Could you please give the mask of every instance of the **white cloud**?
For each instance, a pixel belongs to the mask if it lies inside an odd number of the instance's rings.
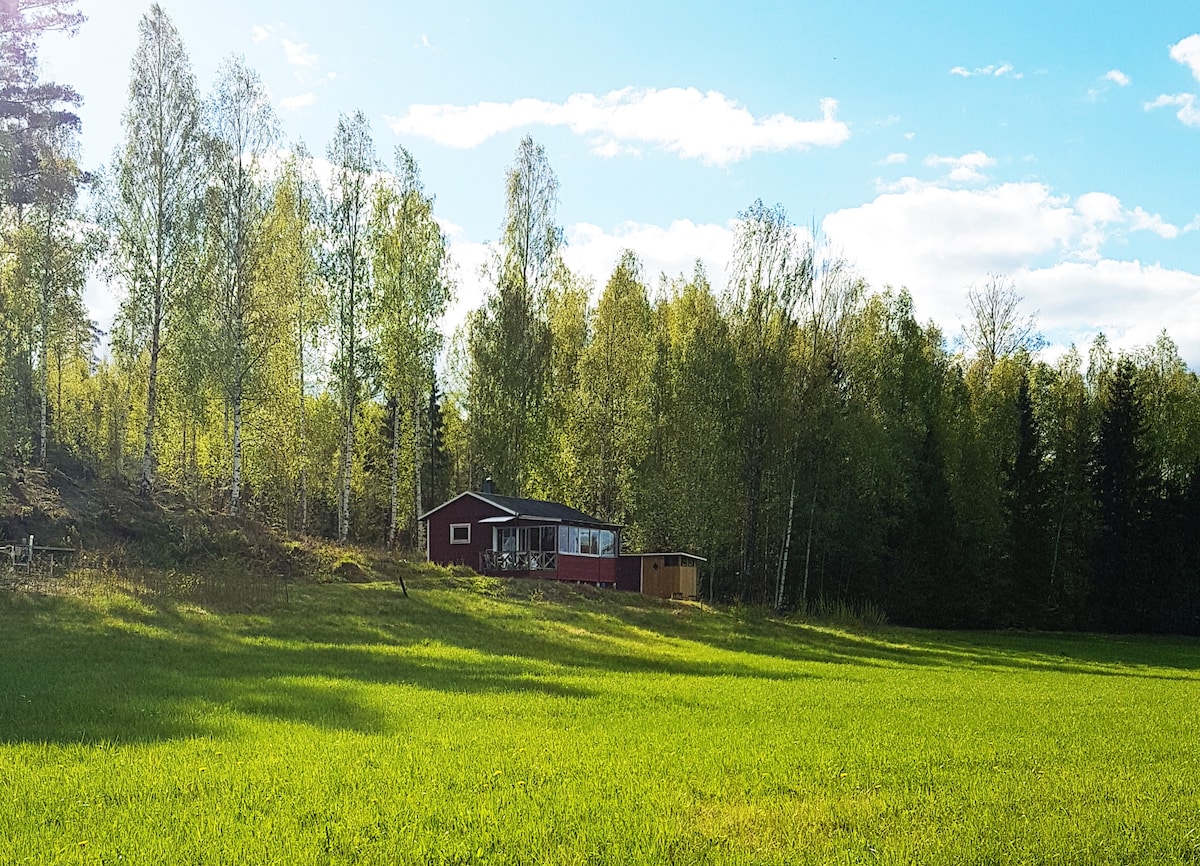
[[[890,153],[881,160],[879,164],[884,165],[901,165],[906,163],[908,159],[908,153],[897,152],[895,153]]]
[[[1120,200],[1112,194],[1097,192],[1091,192],[1080,196],[1076,201],[1076,209],[1084,219],[1091,223],[1100,225],[1113,223],[1121,219],[1123,212]]]
[[[288,112],[295,111],[313,105],[316,101],[316,97],[314,93],[309,92],[302,94],[284,98],[279,101],[278,106],[281,111]]]
[[[287,63],[292,66],[306,69],[315,67],[319,59],[317,55],[311,51],[307,43],[296,43],[281,37],[280,43],[284,50]]]
[[[924,164],[931,167],[941,167],[950,169],[945,179],[954,183],[979,183],[987,180],[981,170],[996,165],[995,160],[982,151],[976,151],[957,157],[946,157],[931,155],[924,160]]]
[[[637,156],[641,156],[641,151],[637,148],[624,145],[613,139],[599,139],[595,141],[591,151],[592,154],[606,159],[624,155]]]
[[[501,133],[534,125],[565,126],[576,134],[593,137],[593,148],[602,153],[614,153],[612,145],[650,144],[686,159],[698,159],[709,165],[724,165],[744,159],[755,153],[838,146],[850,137],[848,125],[836,119],[837,101],[828,97],[820,102],[821,119],[804,121],[782,113],[756,118],[745,108],[715,90],[703,93],[694,88],[643,89],[630,87],[603,95],[576,92],[561,104],[526,98],[507,103],[481,102],[471,106],[413,104],[405,116],[388,120],[395,134],[420,135],[452,148],[472,148]]]
[[[455,292],[441,322],[442,332],[449,338],[459,326],[465,322],[468,314],[482,305],[491,287],[481,272],[484,266],[490,261],[492,253],[490,245],[466,240],[461,228],[445,220],[438,220],[449,241],[449,251],[455,284]]]
[[[632,249],[642,261],[645,277],[653,289],[660,274],[670,277],[692,274],[697,258],[703,262],[710,280],[716,288],[724,284],[723,278],[732,248],[733,225],[697,224],[689,220],[677,220],[665,228],[656,225],[628,222],[608,231],[589,223],[574,224],[568,231],[564,259],[572,270],[593,279],[597,291],[602,290],[624,250]]]
[[[1093,263],[1064,262],[1043,268],[1022,269],[1012,274],[1029,310],[1038,310],[1041,328],[1065,344],[1069,339],[1084,345],[1099,331],[1105,332],[1116,349],[1129,350],[1150,344],[1164,328],[1180,347],[1182,354],[1194,368],[1200,363],[1200,275],[1181,270],[1166,268],[1159,264],[1104,259]]]
[[[1188,67],[1197,81],[1200,81],[1200,34],[1192,34],[1169,48],[1169,55],[1173,60]]]
[[[992,77],[999,77],[1010,75],[1017,79],[1023,78],[1023,73],[1017,73],[1011,63],[1004,62],[1000,64],[991,64],[971,69],[961,66],[956,66],[949,69],[950,74],[963,77],[973,77],[977,76]]]
[[[1098,84],[1087,91],[1087,99],[1092,102],[1096,102],[1110,89],[1110,85],[1114,84],[1120,87],[1126,87],[1132,82],[1129,76],[1118,69],[1112,69],[1098,79]]]
[[[1127,209],[1111,193],[1091,192],[1074,199],[1054,194],[1042,184],[1018,183],[979,189],[948,189],[929,184],[901,194],[885,194],[861,206],[830,214],[822,229],[835,249],[845,254],[876,289],[905,286],[912,292],[918,317],[935,321],[949,338],[956,335],[966,314],[965,289],[993,272],[1012,276],[1027,312],[1038,312],[1039,326],[1051,341],[1051,358],[1071,342],[1084,346],[1102,329],[1116,348],[1129,349],[1148,344],[1166,326],[1193,367],[1200,364],[1200,275],[1137,260],[1125,261],[1100,255],[1099,248],[1106,240],[1166,223],[1139,208]],[[736,224],[701,224],[679,219],[666,227],[632,222],[607,229],[587,222],[567,226],[564,259],[574,272],[591,282],[594,301],[602,290],[623,250],[632,249],[641,259],[652,292],[660,276],[691,275],[696,259],[701,260],[716,292],[724,289]],[[445,222],[460,289],[442,324],[448,336],[485,299],[490,287],[479,271],[494,252],[488,245],[466,241],[460,228]]]
[[[1179,228],[1165,221],[1161,215],[1148,213],[1139,206],[1132,211],[1132,222],[1131,229],[1136,230],[1148,230],[1165,239],[1175,239],[1180,233]]]
[[[1146,103],[1144,107],[1147,111],[1168,106],[1178,106],[1179,110],[1176,113],[1177,118],[1187,126],[1200,126],[1200,105],[1197,105],[1197,95],[1189,93],[1182,93],[1171,95],[1164,94],[1159,96],[1152,102]]]
[[[624,250],[632,249],[642,261],[645,278],[652,293],[657,286],[659,276],[692,276],[696,260],[703,262],[708,277],[716,292],[722,289],[733,240],[733,225],[699,224],[679,219],[666,227],[629,221],[610,230],[588,223],[577,223],[565,229],[567,244],[563,252],[564,260],[574,273],[591,282],[594,302],[598,298]],[[465,320],[468,313],[481,305],[492,287],[480,271],[493,255],[490,245],[466,241],[460,228],[446,221],[440,221],[450,241],[450,252],[455,265],[458,288],[453,304],[443,319],[442,330],[449,336]]]
[[[1161,94],[1154,101],[1145,103],[1144,107],[1147,111],[1165,107],[1177,107],[1176,117],[1187,126],[1200,126],[1200,106],[1197,95],[1193,93]],[[1200,82],[1200,34],[1192,34],[1169,48],[1169,56],[1177,62],[1188,67],[1196,79]]]
[[[1128,209],[1109,193],[1093,192],[1071,199],[1036,183],[1010,183],[979,189],[948,189],[931,183],[879,196],[873,201],[829,215],[824,224],[825,233],[856,265],[873,286],[906,286],[912,292],[920,318],[933,318],[948,336],[956,333],[965,311],[965,288],[994,272],[1012,276],[1029,312],[1039,311],[1039,323],[1053,343],[1086,342],[1098,330],[1104,330],[1119,348],[1129,348],[1149,342],[1165,326],[1193,365],[1200,364],[1200,275],[1136,261],[1121,261],[1102,255],[1102,246],[1136,231],[1151,231],[1165,238],[1177,237],[1181,230],[1139,207]]]
[[[260,25],[254,25],[251,30],[251,38],[254,44],[259,44],[269,39],[271,34],[267,28]]]

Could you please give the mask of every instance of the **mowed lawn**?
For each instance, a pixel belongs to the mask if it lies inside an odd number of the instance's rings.
[[[859,633],[594,591],[539,590],[538,585],[430,575],[412,583],[408,599],[392,584],[302,586],[269,613],[234,614],[149,604],[119,594],[76,599],[0,595],[0,863],[378,864],[803,863],[1200,863],[1200,642],[1183,640],[926,632],[890,628]]]

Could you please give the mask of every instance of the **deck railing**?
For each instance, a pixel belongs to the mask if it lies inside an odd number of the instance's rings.
[[[508,572],[557,571],[557,553],[552,551],[489,551],[481,552],[480,558],[481,572],[485,573]]]

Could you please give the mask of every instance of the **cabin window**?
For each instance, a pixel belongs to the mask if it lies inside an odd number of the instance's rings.
[[[541,527],[503,527],[498,530],[498,549],[505,552],[531,551],[536,552],[551,552],[555,550],[556,537],[555,526],[543,526]]]
[[[600,553],[600,541],[599,537],[600,533],[594,529],[580,529],[580,553],[589,553],[593,555]]]
[[[450,524],[450,544],[469,544],[471,539],[471,524],[468,523]]]
[[[609,557],[616,557],[617,535],[616,531],[573,527],[560,527],[558,533],[559,553]]]

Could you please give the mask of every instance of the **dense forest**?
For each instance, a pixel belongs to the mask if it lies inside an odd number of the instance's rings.
[[[403,147],[381,161],[362,113],[343,115],[321,159],[283,137],[261,79],[236,56],[226,60],[207,95],[201,93],[179,34],[157,4],[141,20],[119,147],[103,170],[85,172],[78,161],[78,93],[37,77],[36,46],[42,33],[82,26],[72,0],[20,0],[0,6],[0,179],[4,193],[0,287],[0,448],[12,467],[43,466],[66,452],[98,475],[152,491],[170,489],[203,506],[271,524],[281,531],[421,549],[420,512],[491,475],[502,493],[557,500],[626,526],[626,549],[691,550],[705,556],[705,595],[793,610],[833,601],[882,609],[894,621],[917,625],[1200,632],[1200,383],[1167,335],[1135,353],[1114,353],[1103,336],[1049,363],[1011,280],[985,274],[964,296],[965,341],[953,349],[937,327],[917,321],[908,291],[871,287],[775,208],[755,202],[740,214],[724,291],[715,291],[699,264],[692,274],[653,276],[627,251],[602,288],[570,272],[563,262],[557,181],[542,148],[526,137],[497,188],[506,214],[486,272],[493,291],[448,342],[439,329],[455,288],[448,246],[415,160]],[[120,311],[107,336],[90,320],[82,289],[94,272],[121,294]]]

